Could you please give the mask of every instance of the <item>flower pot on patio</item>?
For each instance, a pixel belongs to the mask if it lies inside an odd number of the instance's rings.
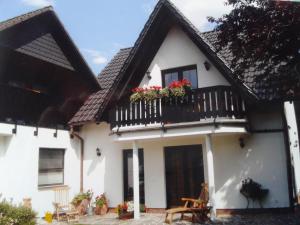
[[[121,220],[132,219],[134,217],[134,213],[132,212],[126,212],[119,214],[119,219]]]
[[[108,211],[108,206],[105,204],[101,207],[97,205],[95,208],[95,214],[98,215],[105,215]]]

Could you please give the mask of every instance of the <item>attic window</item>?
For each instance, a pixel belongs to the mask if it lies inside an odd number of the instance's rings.
[[[196,65],[190,65],[192,66],[188,66],[175,68],[164,70],[162,72],[162,85],[163,87],[167,87],[168,85],[174,81],[178,81],[181,80],[186,79],[190,81],[193,89],[194,89],[198,88],[198,84],[197,67]]]

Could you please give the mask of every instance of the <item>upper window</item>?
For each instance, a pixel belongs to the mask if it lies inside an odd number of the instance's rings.
[[[162,71],[162,85],[163,87],[167,87],[168,85],[174,81],[183,80],[181,79],[186,79],[190,81],[193,89],[194,89],[198,88],[198,84],[197,69],[196,65],[191,65],[193,66],[188,66],[176,68],[165,70]]]
[[[38,185],[41,186],[61,185],[64,184],[64,156],[65,150],[63,149],[40,148],[39,153],[39,172]]]

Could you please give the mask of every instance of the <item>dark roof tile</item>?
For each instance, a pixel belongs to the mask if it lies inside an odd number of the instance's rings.
[[[10,19],[0,22],[0,31],[1,31],[14,26],[27,20],[44,13],[48,11],[53,11],[53,7],[52,6],[48,6],[43,8],[24,14]]]
[[[130,53],[131,48],[127,48],[125,49],[121,49],[115,56],[102,71],[98,76],[98,80],[102,88],[102,89],[94,93],[87,99],[83,105],[70,121],[69,124],[79,124],[95,120],[95,119],[100,108],[101,109],[104,102],[110,92],[110,90],[118,77],[123,66]]]

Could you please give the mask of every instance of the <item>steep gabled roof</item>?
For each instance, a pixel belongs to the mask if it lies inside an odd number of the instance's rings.
[[[34,38],[46,39],[45,38],[51,39],[53,35],[69,61],[70,58],[72,65],[67,65],[67,68],[73,69],[74,66],[77,72],[82,75],[88,80],[89,80],[94,90],[100,89],[100,86],[95,76],[84,59],[68,33],[54,11],[52,6],[48,6],[4,21],[0,23],[0,37],[1,45],[6,48],[10,48],[19,52],[26,53],[26,51],[21,47],[26,46],[25,42],[23,46],[16,46],[23,41],[27,41],[28,37],[34,35],[31,29],[30,31],[32,33],[23,34],[24,30],[30,29],[31,24],[38,25],[44,27],[44,31],[36,31],[36,34],[40,36]],[[67,61],[61,57],[63,61],[62,65]],[[34,56],[33,52],[28,55]],[[32,28],[32,29],[36,29],[36,27]],[[45,59],[48,57],[44,57]]]
[[[130,53],[131,48],[127,48],[125,49],[121,49],[110,62],[101,72],[98,77],[99,82],[101,85],[102,89],[95,93],[90,96],[79,110],[70,121],[70,124],[80,124],[91,121],[95,120],[99,111],[103,106],[104,101],[106,101],[111,90],[117,79],[124,64]]]
[[[113,84],[110,88],[104,99],[102,99],[97,111],[93,119],[88,117],[89,120],[72,119],[71,123],[82,123],[94,120],[99,120],[110,102],[114,102],[121,98],[124,93],[140,83],[151,62],[172,26],[176,25],[180,26],[183,30],[199,48],[205,55],[224,76],[233,86],[237,88],[247,97],[253,99],[257,99],[257,97],[248,86],[236,77],[233,74],[226,59],[216,52],[214,47],[206,38],[206,36],[199,32],[194,26],[169,0],[160,0],[153,11],[128,56],[123,63],[118,75],[116,76]],[[85,107],[90,104],[85,104],[84,109],[88,112],[88,107]],[[94,106],[91,107],[95,110]]]
[[[13,18],[0,22],[0,31],[1,31],[14,26],[25,21],[30,19],[34,17],[44,13],[48,11],[53,11],[53,7],[52,6],[48,6],[43,8],[18,16],[17,16]]]

